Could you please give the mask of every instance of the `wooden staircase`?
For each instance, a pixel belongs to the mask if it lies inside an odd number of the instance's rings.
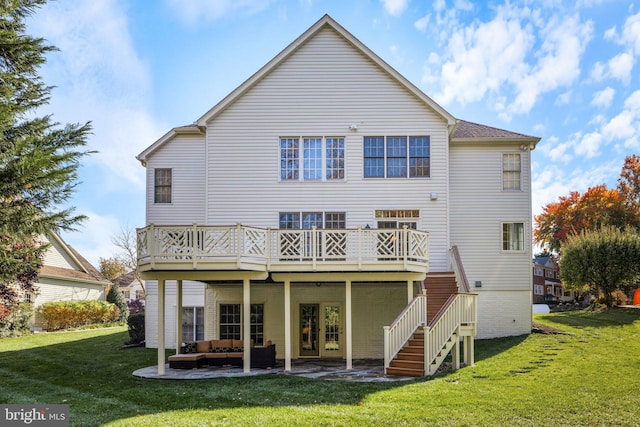
[[[424,334],[423,330],[419,328],[412,336],[392,361],[386,371],[387,375],[411,376],[416,377],[425,376],[424,363]],[[434,273],[428,273],[424,283],[427,295],[427,321],[429,325],[432,322],[450,296],[458,292],[455,276],[453,272],[436,272]],[[439,366],[442,361],[446,357],[458,336],[452,336],[433,362]]]
[[[450,296],[458,292],[458,287],[454,272],[432,272],[427,274],[424,284],[427,296],[427,322],[430,325]]]

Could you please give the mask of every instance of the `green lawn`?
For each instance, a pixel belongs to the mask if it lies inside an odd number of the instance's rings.
[[[65,403],[70,405],[72,425],[164,426],[243,425],[261,426],[348,425],[358,426],[439,425],[611,426],[640,425],[640,310],[616,309],[601,313],[577,312],[536,316],[536,320],[571,333],[567,335],[535,335],[476,341],[476,365],[430,379],[389,383],[357,383],[324,381],[277,375],[196,381],[145,380],[132,377],[132,370],[155,364],[156,351],[140,348],[121,350],[120,345],[129,338],[123,328],[44,334],[0,341],[0,403]]]

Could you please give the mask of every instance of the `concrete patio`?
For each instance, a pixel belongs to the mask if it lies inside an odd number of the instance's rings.
[[[246,374],[241,367],[234,367],[230,366],[220,367],[209,366],[196,369],[172,369],[165,365],[165,375],[158,375],[156,366],[152,366],[135,370],[132,374],[140,378],[174,380],[194,380],[224,378],[247,377],[265,375],[291,375],[315,379],[360,382],[383,382],[406,381],[415,379],[414,377],[392,376],[384,375],[383,360],[353,360],[353,369],[346,370],[344,360],[319,359],[293,360],[291,371],[285,372],[282,360],[277,362],[276,367],[268,369],[253,369]]]

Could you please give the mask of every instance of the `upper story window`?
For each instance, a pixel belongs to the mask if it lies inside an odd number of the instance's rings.
[[[543,276],[543,269],[539,267],[535,267],[534,270],[534,275],[539,276]]]
[[[171,203],[172,199],[172,169],[168,168],[156,168],[154,172],[155,173],[154,184],[154,203]]]
[[[520,153],[503,153],[503,190],[521,190],[521,157]]]
[[[524,251],[524,223],[502,223],[502,251]]]
[[[294,138],[280,138],[280,180],[292,180],[317,181],[326,180],[342,180],[345,176],[345,143],[342,137],[298,137]]]
[[[320,229],[342,229],[346,228],[345,212],[281,212],[279,215],[279,229],[310,229],[314,227]]]
[[[391,137],[375,136],[363,137],[364,178],[399,178],[430,177],[430,136],[395,136]]]

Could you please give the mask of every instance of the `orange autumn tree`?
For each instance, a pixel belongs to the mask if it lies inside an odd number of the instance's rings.
[[[538,243],[543,245],[551,251],[559,252],[562,245],[572,235],[576,235],[589,230],[596,230],[606,226],[611,226],[623,229],[627,227],[640,228],[640,213],[636,207],[636,203],[630,203],[627,195],[616,189],[608,189],[604,184],[589,188],[583,195],[578,192],[571,192],[569,196],[561,196],[557,202],[550,203],[543,207],[542,213],[535,216],[534,240]]]
[[[631,156],[627,156],[618,180],[617,190],[627,197],[626,198],[628,203],[636,206],[636,208],[640,207],[640,156],[633,155]]]

